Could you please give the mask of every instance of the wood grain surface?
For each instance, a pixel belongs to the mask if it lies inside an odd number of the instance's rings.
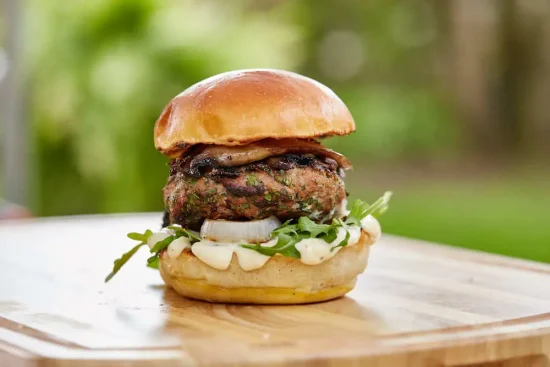
[[[114,259],[133,244],[124,236],[130,231],[159,228],[160,213],[58,218],[0,223],[0,366],[113,366],[259,365],[448,366],[550,366],[550,266],[437,245],[386,235],[373,248],[368,267],[349,296],[329,302],[297,306],[262,306],[209,304],[185,299],[164,288],[158,272],[143,266],[148,252],[142,251],[108,284],[102,283]]]

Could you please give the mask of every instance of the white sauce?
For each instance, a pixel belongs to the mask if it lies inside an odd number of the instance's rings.
[[[235,253],[239,264],[243,270],[248,271],[260,268],[268,261],[270,257],[253,250],[241,247],[242,243],[230,243],[216,242],[204,239],[191,245],[187,237],[180,237],[172,242],[168,247],[167,251],[170,258],[178,258],[184,249],[189,248],[197,258],[206,264],[218,270],[224,270],[228,268],[232,260]],[[336,247],[346,236],[345,228],[339,228],[336,239],[330,243],[318,238],[311,238],[300,241],[295,246],[301,257],[300,262],[309,265],[316,265],[328,260],[337,254],[341,247]],[[355,246],[358,242],[362,231],[367,232],[373,241],[377,241],[381,235],[381,228],[379,223],[373,216],[369,215],[361,221],[362,227],[354,225],[346,227],[350,235],[347,246]],[[147,243],[151,246],[167,237],[170,233],[160,232],[152,235]],[[268,247],[274,246],[277,241],[272,240],[261,245]]]
[[[185,237],[179,237],[170,243],[167,249],[167,253],[170,258],[174,259],[180,256],[183,250],[187,248],[190,248],[191,246],[189,239]]]
[[[340,247],[331,250],[332,246],[328,243],[321,239],[313,238],[305,239],[296,244],[295,246],[301,256],[301,262],[308,265],[315,265],[320,263],[333,257],[340,249]]]
[[[208,265],[219,270],[224,270],[228,268],[231,262],[234,253],[236,253],[239,264],[243,270],[248,271],[260,268],[268,261],[270,257],[259,253],[256,251],[242,247],[241,244],[215,242],[207,240],[203,240],[193,244],[191,250],[195,256]],[[262,245],[263,246],[271,246],[275,245],[276,241],[272,240]]]
[[[235,251],[237,255],[238,261],[240,266],[243,270],[248,271],[260,268],[270,259],[270,256],[265,255],[261,254],[256,251],[238,246],[236,246]]]
[[[343,247],[335,247],[346,237],[346,230],[343,228],[339,228],[337,237],[333,242],[329,243],[321,239],[315,238],[305,239],[297,243],[295,246],[301,256],[301,262],[310,265],[317,265],[333,257]],[[357,244],[361,235],[361,230],[366,231],[373,240],[376,241],[381,237],[381,228],[379,222],[372,216],[370,215],[363,219],[361,227],[355,225],[349,226],[347,228],[350,234],[347,246],[353,246]]]
[[[191,250],[195,256],[208,265],[216,269],[221,270],[227,269],[232,259],[233,253],[235,248],[235,244],[221,243],[206,240],[202,240],[202,241],[194,243]]]
[[[348,242],[348,246],[356,244],[359,240],[361,235],[361,228],[357,226],[353,225],[348,227],[348,232],[349,230],[350,236]]]
[[[301,262],[308,265],[317,265],[333,257],[342,247],[335,247],[345,239],[346,235],[346,230],[343,228],[339,228],[336,239],[329,243],[321,239],[315,238],[304,239],[296,244],[295,246],[301,257]],[[350,237],[347,246],[352,246],[356,244],[360,235],[360,230],[358,226],[351,226],[347,228],[350,232]],[[352,231],[354,239],[352,242]],[[355,234],[359,232],[359,235]]]
[[[366,216],[361,222],[362,226],[362,230],[363,230],[368,233],[371,238],[373,241],[377,241],[381,236],[381,227],[377,219],[371,215]]]
[[[345,216],[348,214],[347,207],[348,202],[346,198],[344,198],[340,203],[340,204],[337,208],[337,213],[341,216]]]

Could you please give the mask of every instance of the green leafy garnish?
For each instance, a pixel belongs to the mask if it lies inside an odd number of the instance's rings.
[[[173,235],[169,236],[162,240],[156,243],[150,250],[151,253],[154,253],[158,255],[161,251],[165,249],[177,238],[182,237],[182,235],[175,234],[177,235]]]
[[[336,226],[333,226],[329,231],[329,232],[319,237],[320,238],[324,240],[324,241],[328,243],[332,243],[337,238],[337,234],[338,234]]]
[[[132,248],[131,250],[125,253],[118,259],[114,261],[114,266],[112,272],[105,278],[105,282],[108,282],[120,269],[138,250],[141,246],[146,245],[142,243],[141,243]]]
[[[277,238],[277,242],[273,247],[262,246],[261,244],[245,245],[241,245],[242,247],[254,250],[262,254],[269,256],[273,256],[278,253],[284,256],[295,258],[300,258],[300,254],[295,247],[296,243],[303,239],[308,238],[308,236],[303,234],[296,234],[292,235],[284,234],[280,234]]]
[[[189,239],[191,243],[197,242],[201,240],[200,233],[192,230],[184,229],[183,228],[184,235]]]
[[[158,269],[158,265],[160,253],[165,249],[176,239],[182,237],[188,237],[191,243],[200,241],[200,237],[197,232],[176,226],[168,226],[167,228],[174,231],[175,235],[171,235],[156,243],[150,250],[153,255],[147,259],[147,266],[154,269]],[[142,246],[147,245],[147,241],[153,233],[152,231],[148,229],[143,234],[135,232],[132,232],[127,235],[132,240],[140,241],[140,243],[127,252],[122,255],[119,259],[115,260],[112,272],[105,278],[105,282],[108,282],[121,268]]]
[[[147,266],[154,269],[158,269],[159,265],[159,258],[157,254],[155,254],[147,259]]]
[[[343,220],[340,218],[333,220],[331,224],[322,224],[316,223],[308,217],[300,217],[297,221],[293,220],[288,220],[276,229],[272,231],[271,237],[277,239],[277,245],[270,247],[260,245],[262,244],[241,245],[242,247],[251,249],[268,256],[272,256],[278,253],[282,255],[296,258],[300,258],[300,253],[296,250],[295,246],[300,240],[311,238],[319,238],[330,244],[334,242],[337,238],[339,229],[343,227],[347,234],[344,239],[330,249],[333,250],[339,247],[343,247],[347,246],[351,235],[347,227],[350,225],[362,226],[361,221],[370,214],[375,216],[383,214],[387,209],[392,193],[387,191],[382,197],[370,205],[359,199],[354,202],[348,216]]]
[[[132,232],[127,235],[128,238],[145,243],[147,242],[148,238],[152,235],[152,231],[150,230],[146,230],[143,234],[135,232]]]
[[[298,221],[298,228],[300,231],[309,233],[313,237],[317,237],[321,234],[325,235],[329,233],[329,232],[333,227],[328,224],[317,224],[307,217],[300,217]]]
[[[186,229],[178,226],[169,226],[165,228],[167,228],[176,232],[176,235],[178,235],[178,237],[184,236],[190,239],[191,243],[197,242],[201,240],[200,235],[198,232],[191,230]]]
[[[147,244],[148,238],[152,235],[152,231],[147,230],[142,234],[134,232],[127,234],[128,238],[135,240],[140,241],[140,243],[132,248],[132,249],[125,253],[119,258],[115,260],[112,272],[105,278],[105,282],[108,282],[121,268],[139,249],[141,247]]]
[[[349,214],[346,219],[346,224],[350,225],[354,224],[355,225],[361,226],[361,221],[369,215],[377,216],[381,215],[387,211],[389,201],[393,193],[391,192],[387,192],[371,205],[359,199],[356,200],[353,204]]]
[[[344,239],[337,245],[331,248],[331,252],[332,251],[339,247],[343,247],[347,246],[350,237],[350,233],[348,229],[347,230],[347,225],[340,219],[336,219],[338,220],[335,220],[339,225],[345,229],[346,233],[346,235]]]
[[[305,216],[295,219],[288,220],[271,232],[271,238],[276,239],[276,244],[270,247],[260,244],[242,244],[242,248],[247,248],[268,256],[273,256],[277,254],[293,258],[300,258],[300,254],[295,245],[302,240],[312,238],[323,239],[326,243],[333,244],[338,237],[338,232],[342,227],[346,232],[344,239],[332,247],[331,252],[340,247],[347,246],[351,235],[348,226],[362,226],[361,221],[369,215],[377,217],[383,214],[387,211],[392,192],[385,192],[383,196],[370,205],[363,201],[358,199],[354,202],[348,215],[344,218],[333,219],[332,224],[319,224]],[[170,235],[154,244],[150,251],[153,255],[147,259],[147,266],[158,270],[160,253],[170,245],[176,238],[187,237],[192,244],[201,240],[199,233],[176,225],[171,225],[166,228],[174,232]],[[147,229],[144,233],[131,232],[127,235],[130,239],[141,242],[115,260],[112,272],[105,278],[105,282],[109,281],[121,268],[141,247],[146,245],[153,232]],[[253,174],[246,176],[247,184],[253,186],[263,183]],[[264,197],[269,201],[273,199],[272,193],[267,192]],[[246,204],[242,205],[244,209],[250,207]],[[309,204],[309,200],[305,204]]]
[[[298,224],[292,224],[290,223],[294,220],[290,219],[285,222],[280,226],[274,230],[272,232],[271,236],[273,237],[277,237],[283,234],[285,234],[296,233],[298,229]]]

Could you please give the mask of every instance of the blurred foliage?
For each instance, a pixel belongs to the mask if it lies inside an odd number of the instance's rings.
[[[395,30],[387,24],[416,21],[403,19],[403,15],[414,14],[396,3],[374,2],[344,2],[345,7],[331,1],[322,6],[314,1],[295,2],[207,1],[100,0],[64,2],[28,2],[26,23],[27,47],[31,108],[29,114],[34,126],[36,145],[36,208],[41,215],[148,210],[162,209],[161,188],[167,176],[166,159],[155,151],[152,142],[152,126],[165,104],[174,96],[195,82],[219,72],[252,67],[268,67],[294,70],[316,78],[333,87],[349,106],[357,121],[358,131],[346,140],[336,139],[327,143],[352,157],[365,154],[375,157],[391,157],[412,152],[429,154],[448,147],[453,135],[452,125],[443,103],[429,85],[391,85],[386,78],[365,84],[363,73],[375,73],[394,78],[393,71],[409,48],[398,42],[406,30]],[[323,49],[331,27],[339,28],[345,25],[359,40],[357,57],[361,58],[354,75],[330,74],[342,63],[346,67],[346,49],[341,53]],[[328,57],[330,65],[320,65],[317,61]]]
[[[349,156],[357,170],[350,174],[349,189],[353,196],[378,197],[386,188],[396,191],[392,208],[385,219],[384,229],[388,232],[541,260],[550,261],[548,233],[540,204],[550,202],[543,188],[526,185],[524,178],[480,183],[466,181],[444,182],[427,178],[414,185],[409,177],[378,186],[371,181],[372,166],[426,158],[433,161],[464,152],[462,132],[446,89],[441,81],[441,45],[446,45],[441,2],[426,0],[413,3],[390,0],[361,1],[201,0],[164,1],[146,0],[28,1],[25,15],[25,55],[30,107],[27,113],[33,125],[34,139],[33,168],[34,212],[39,215],[54,215],[163,210],[162,189],[168,173],[167,159],[155,150],[153,144],[153,124],[168,101],[193,83],[217,73],[235,69],[264,67],[294,70],[323,82],[334,90],[349,107],[357,123],[357,131],[348,137],[327,139],[327,145]]]
[[[300,61],[301,30],[294,25],[279,19],[278,14],[266,19],[262,13],[245,11],[244,3],[236,1],[229,2],[126,0],[116,1],[103,0],[64,2],[30,2],[26,20],[28,39],[29,82],[31,90],[31,105],[30,114],[36,135],[36,208],[41,215],[146,210],[161,210],[162,204],[161,189],[167,177],[166,159],[153,149],[153,125],[165,104],[174,96],[192,84],[215,73],[238,68],[259,67],[294,68]]]
[[[391,160],[402,159],[412,154],[418,157],[451,154],[456,146],[458,133],[454,125],[450,123],[453,119],[449,111],[433,92],[427,89],[403,86],[399,88],[380,86],[376,88],[353,88],[338,90],[340,96],[345,100],[357,123],[357,130],[352,134],[343,138],[328,139],[327,145],[353,158],[360,157],[368,157],[372,160]]]
[[[423,239],[429,241],[550,263],[550,228],[547,224],[550,205],[550,191],[547,186],[550,179],[548,171],[537,171],[532,168],[527,170],[513,170],[488,174],[468,175],[461,176],[455,173],[451,177],[435,179],[429,176],[422,178],[422,173],[408,174],[408,180],[393,181],[390,185],[395,192],[390,209],[382,218],[384,231],[389,233]],[[352,197],[376,198],[379,193],[388,189],[388,182],[371,183],[368,188],[364,186],[363,180],[352,173],[348,180],[348,189],[353,193]]]

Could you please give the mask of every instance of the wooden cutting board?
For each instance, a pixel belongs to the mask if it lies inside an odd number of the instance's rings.
[[[373,248],[369,266],[349,296],[325,303],[297,306],[253,306],[217,305],[183,299],[165,288],[157,272],[145,267],[146,251],[141,252],[108,284],[102,283],[114,260],[133,243],[124,236],[130,231],[159,228],[160,214],[77,217],[0,223],[0,366],[73,366],[106,365],[110,366],[147,365],[173,366],[188,365],[348,365],[352,363],[363,366],[469,366],[492,362],[489,366],[550,366],[550,266],[467,251],[386,235]]]

